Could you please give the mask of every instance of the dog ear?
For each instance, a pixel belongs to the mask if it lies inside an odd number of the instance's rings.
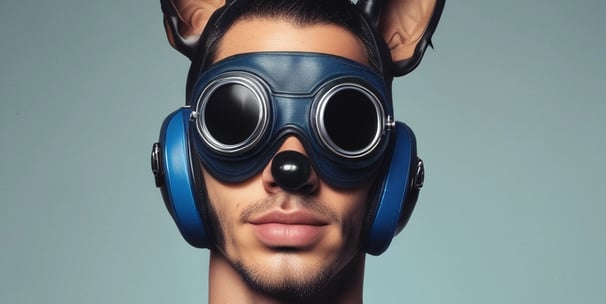
[[[401,76],[406,74],[413,70],[420,62],[427,46],[433,47],[431,40],[444,7],[445,0],[360,0],[358,4],[382,36],[389,48],[392,57],[394,76]]]
[[[225,0],[161,0],[161,6],[164,17],[164,25],[169,43],[177,50],[189,58],[192,57],[201,34],[206,26],[209,19],[214,12],[225,4]]]

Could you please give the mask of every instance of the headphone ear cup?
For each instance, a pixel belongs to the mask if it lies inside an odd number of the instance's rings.
[[[395,137],[391,149],[391,158],[387,166],[386,172],[378,189],[379,192],[375,210],[375,214],[369,229],[366,247],[366,251],[370,254],[375,255],[379,255],[387,249],[394,236],[403,229],[413,210],[418,196],[418,188],[414,182],[418,164],[418,159],[416,153],[416,140],[413,131],[403,123],[397,121],[395,131]]]
[[[411,169],[410,174],[408,193],[405,198],[398,222],[398,225],[396,229],[396,235],[403,230],[411,216],[419,196],[420,191],[423,186],[424,180],[424,163],[420,158],[416,157],[413,160]]]
[[[154,152],[156,155],[158,168],[153,169],[157,184],[161,189],[165,203],[180,232],[187,242],[197,248],[208,248],[210,244],[207,232],[200,215],[195,198],[195,185],[192,173],[192,166],[190,144],[188,134],[191,111],[189,108],[181,108],[168,116],[163,123],[160,134],[160,142],[154,148],[152,155],[152,167],[154,167]]]

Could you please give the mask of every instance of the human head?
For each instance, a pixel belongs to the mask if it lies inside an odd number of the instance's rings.
[[[219,239],[214,241],[220,251],[237,269],[241,264],[254,265],[255,255],[246,257],[246,253],[256,250],[244,250],[248,239],[253,239],[251,247],[263,245],[279,252],[282,258],[302,259],[295,252],[307,247],[317,246],[325,252],[312,258],[312,263],[317,266],[326,260],[328,268],[312,267],[308,261],[297,262],[287,261],[285,270],[297,269],[303,273],[324,273],[327,279],[333,278],[364,253],[360,251],[365,219],[373,218],[366,215],[376,213],[377,205],[368,204],[371,184],[375,181],[370,178],[355,189],[339,189],[323,183],[323,179],[312,173],[306,182],[309,186],[303,191],[281,191],[279,182],[270,182],[273,177],[268,163],[260,174],[253,175],[235,183],[226,183],[204,170],[203,177],[195,177],[197,181],[204,180],[210,201],[201,213],[206,223],[215,223],[209,228],[218,230]],[[192,65],[188,82],[205,82],[204,77],[211,75],[218,69],[213,63],[223,64],[226,56],[220,55],[223,48],[237,44],[237,39],[229,38],[231,33],[240,30],[242,26],[260,26],[258,22],[271,20],[294,29],[293,36],[302,31],[307,31],[321,24],[315,35],[323,35],[322,29],[335,23],[323,17],[304,17],[310,15],[292,9],[296,6],[301,11],[301,5],[292,5],[291,1],[285,1],[280,6],[278,1],[235,1],[215,13],[208,23],[213,30],[206,29],[195,52],[191,52]],[[321,13],[340,21],[336,24],[349,39],[349,47],[366,54],[367,63],[375,70],[384,74],[392,71],[382,62],[389,56],[376,51],[383,45],[374,38],[371,45],[365,35],[357,36],[353,33],[372,33],[373,30],[352,6],[347,6],[347,10],[334,5],[337,1],[299,1],[313,5],[308,7],[316,9],[316,3],[332,3],[333,12],[322,6]],[[288,239],[267,237],[270,232],[246,235],[246,230],[234,227],[253,224],[281,217],[289,217],[290,208],[294,208],[295,218],[287,221],[298,221],[302,218],[326,228],[311,228],[314,232],[305,234],[319,237],[294,238],[293,245]],[[304,155],[310,151],[294,135],[279,141],[278,151],[296,151]],[[388,157],[381,177],[392,171]],[[192,90],[194,97],[189,102],[194,103],[203,91]],[[258,262],[256,269],[258,274],[262,265],[271,265],[271,262]],[[388,182],[379,178],[378,190]],[[334,18],[340,11],[348,18]],[[408,188],[409,179],[405,178],[405,184],[399,189]],[[328,52],[333,55],[350,57],[341,53]],[[242,54],[252,50],[242,47]],[[281,232],[298,232],[289,228]],[[357,15],[359,23],[351,22]],[[409,171],[413,167],[406,167],[401,171]],[[393,145],[388,149],[391,153],[395,149]],[[384,79],[384,84],[390,84],[390,80]],[[307,271],[312,268],[325,271]],[[313,250],[310,255],[323,251]],[[359,29],[350,24],[362,25]],[[263,260],[263,256],[257,255],[258,260]],[[290,281],[295,288],[302,288]],[[199,170],[194,166],[194,175]],[[288,279],[284,276],[273,279]],[[250,187],[251,191],[240,191]],[[276,259],[275,254],[268,259]],[[244,192],[247,199],[241,198]],[[318,51],[312,47],[309,51]],[[192,152],[194,158],[198,153]],[[173,31],[172,42],[175,37]],[[414,149],[414,145],[407,148]]]
[[[209,221],[216,220],[211,229],[216,228],[216,249],[221,255],[210,261],[221,266],[220,261],[227,261],[231,268],[235,268],[249,286],[263,294],[267,294],[281,298],[306,298],[317,294],[344,271],[355,272],[363,265],[362,227],[369,207],[369,190],[373,181],[370,179],[352,189],[341,189],[330,186],[312,166],[308,178],[295,189],[284,189],[273,169],[278,157],[287,151],[309,156],[312,152],[304,146],[302,138],[289,134],[277,143],[278,151],[262,154],[275,155],[260,172],[242,182],[233,183],[225,182],[204,171],[204,179],[208,196]],[[233,64],[244,53],[257,58],[256,50],[291,51],[296,48],[306,52],[323,52],[361,62],[367,62],[364,47],[352,33],[334,25],[318,24],[300,27],[288,20],[272,19],[261,19],[254,17],[236,23],[226,32],[216,53],[216,60],[220,63],[224,59]],[[276,60],[315,59],[304,53],[301,58],[289,53],[258,54]],[[250,28],[266,28],[267,32],[249,40]],[[248,67],[238,65],[238,70],[249,72]],[[256,74],[269,81],[262,72],[255,70]],[[207,73],[213,73],[217,67],[211,66]],[[319,40],[318,35],[323,35],[324,41]],[[273,84],[271,90],[280,90]]]

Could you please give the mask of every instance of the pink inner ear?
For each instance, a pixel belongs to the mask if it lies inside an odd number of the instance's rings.
[[[169,43],[176,49],[188,57],[190,57],[196,44],[208,21],[214,12],[225,4],[225,0],[161,0],[162,10],[164,14],[165,26]]]
[[[403,37],[397,32],[395,32],[388,40],[388,46],[390,50],[396,49],[399,45],[401,45],[405,43]]]
[[[390,49],[393,61],[400,61],[412,57],[417,44],[427,28],[431,19],[436,4],[436,0],[391,0],[385,4],[380,24],[380,30]]]
[[[225,0],[206,0],[202,1],[198,0],[172,0],[175,4],[179,15],[180,23],[179,31],[186,38],[195,37],[199,36],[203,31],[207,23],[214,11],[225,4]]]

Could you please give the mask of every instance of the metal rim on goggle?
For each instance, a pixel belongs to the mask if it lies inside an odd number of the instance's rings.
[[[215,151],[224,154],[237,154],[248,151],[260,141],[269,124],[269,111],[270,107],[266,90],[260,82],[252,77],[244,77],[240,74],[236,75],[230,73],[209,83],[203,91],[197,104],[196,111],[198,117],[196,126],[204,142]],[[227,102],[233,102],[226,106]]]
[[[369,154],[379,145],[385,126],[385,111],[378,97],[367,88],[355,82],[345,82],[329,87],[327,91],[322,93],[314,103],[312,123],[317,136],[325,147],[338,156],[345,158],[360,158]],[[347,118],[347,123],[342,119]],[[367,122],[363,126],[361,122]],[[374,128],[363,128],[374,126]]]
[[[203,89],[196,107],[196,127],[204,143],[214,151],[224,155],[239,155],[254,148],[263,138],[270,124],[271,100],[267,87],[260,78],[247,73],[239,72],[237,73],[228,73],[212,81]],[[313,133],[324,148],[341,158],[352,159],[361,158],[371,153],[380,144],[387,120],[383,106],[379,98],[369,89],[354,81],[341,79],[324,85],[313,98],[309,120]]]

